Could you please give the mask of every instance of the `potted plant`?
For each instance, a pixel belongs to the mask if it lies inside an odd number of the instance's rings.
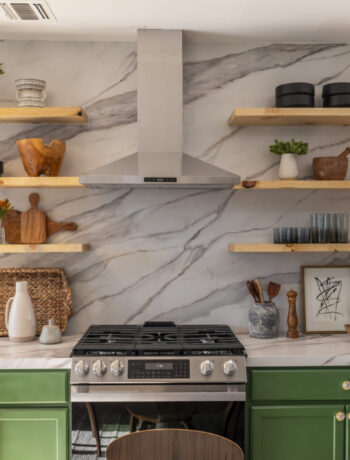
[[[5,73],[3,69],[2,68],[2,63],[0,63],[0,75],[4,74]]]
[[[295,155],[304,155],[308,153],[308,143],[300,141],[296,142],[293,138],[290,142],[284,142],[276,140],[274,144],[270,145],[270,152],[274,153],[281,156],[279,171],[279,178],[282,180],[292,180],[298,178],[298,167]]]

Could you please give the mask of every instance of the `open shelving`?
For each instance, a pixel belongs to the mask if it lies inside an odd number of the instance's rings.
[[[350,125],[350,108],[288,108],[281,108],[270,107],[266,108],[236,108],[228,119],[229,126],[255,126],[300,125],[331,126],[333,125],[344,126]]]
[[[85,252],[89,250],[89,244],[84,244],[73,243],[71,244],[0,244],[0,253],[78,253]]]
[[[246,180],[237,185],[232,188],[238,190],[253,190],[257,189],[261,190],[288,189],[333,189],[335,190],[340,189],[344,190],[349,189],[350,191],[350,180],[339,180],[337,181],[319,180],[252,180]]]
[[[273,243],[269,244],[261,243],[263,244],[247,243],[242,243],[238,244],[229,244],[229,251],[235,253],[296,253],[294,252],[303,253],[309,253],[334,252],[332,253],[341,252],[350,252],[350,243],[322,244],[275,244]]]
[[[59,177],[46,177],[43,176],[39,177],[0,177],[0,188],[84,188],[85,186],[79,183],[79,177],[75,176]]]
[[[88,123],[88,117],[82,107],[0,107],[0,123],[15,123],[19,122],[30,123]]]

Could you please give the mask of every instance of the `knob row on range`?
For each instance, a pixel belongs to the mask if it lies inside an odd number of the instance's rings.
[[[101,360],[97,360],[93,365],[93,372],[96,376],[101,377],[106,373],[107,369],[107,365]],[[208,376],[212,374],[214,370],[214,364],[209,360],[204,360],[200,365],[200,373],[205,376]],[[226,376],[232,376],[236,373],[237,369],[236,363],[232,360],[229,360],[224,363],[223,367],[223,371]],[[76,374],[81,375],[87,375],[90,369],[88,363],[80,359],[75,366],[75,370]],[[124,364],[118,360],[114,360],[110,366],[110,371],[114,376],[118,376],[122,374],[124,370]]]
[[[213,373],[214,369],[214,365],[210,360],[206,360],[201,363],[200,367],[200,371],[202,375],[207,376],[211,375]],[[237,369],[237,367],[236,363],[232,360],[229,360],[224,363],[223,367],[223,371],[226,376],[232,376],[236,373]]]
[[[106,373],[107,367],[105,363],[101,360],[97,360],[93,365],[93,372],[96,376],[101,377]],[[110,368],[111,373],[115,376],[118,376],[122,374],[124,369],[124,365],[120,360],[116,360],[111,363]],[[75,372],[79,375],[87,375],[90,369],[88,364],[82,360],[79,360],[75,367]]]

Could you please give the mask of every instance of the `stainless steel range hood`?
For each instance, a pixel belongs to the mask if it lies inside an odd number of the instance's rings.
[[[138,66],[137,70],[138,80],[137,102],[138,120],[138,153],[129,156],[114,162],[80,177],[80,183],[93,187],[136,187],[159,188],[229,188],[240,182],[240,177],[220,168],[214,166],[183,153],[183,68],[182,45],[182,31],[176,30],[149,30],[143,29],[138,31]]]

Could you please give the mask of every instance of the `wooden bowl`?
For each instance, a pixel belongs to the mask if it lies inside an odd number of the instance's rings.
[[[347,333],[350,334],[350,324],[345,324],[344,327]]]
[[[348,168],[348,158],[330,157],[316,157],[313,161],[313,175],[316,180],[344,180],[346,176]]]
[[[54,177],[58,176],[60,171],[66,148],[66,144],[65,141],[56,140],[52,140],[48,146],[45,146],[42,138],[29,138],[16,141],[25,170],[30,177],[37,177],[43,174],[47,176]]]

